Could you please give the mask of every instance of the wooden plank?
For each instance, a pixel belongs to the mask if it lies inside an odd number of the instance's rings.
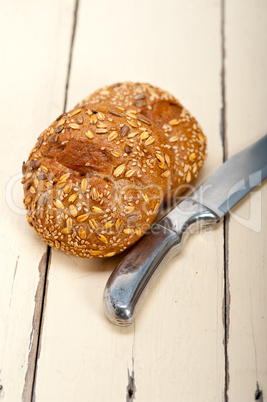
[[[103,315],[102,306],[102,296],[105,284],[111,271],[119,261],[120,257],[104,260],[83,260],[65,255],[59,251],[53,251],[49,279],[49,283],[36,386],[36,399],[41,402],[49,400],[80,401],[121,401],[134,399],[130,394],[135,393],[137,401],[209,401],[222,400],[224,387],[224,362],[222,313],[223,293],[223,232],[221,224],[216,230],[190,239],[184,253],[170,264],[152,291],[135,324],[128,328],[119,328],[109,323]],[[220,31],[220,2],[208,0],[204,3],[198,0],[188,2],[180,1],[153,1],[153,12],[150,2],[116,0],[112,2],[104,1],[93,3],[80,0],[68,98],[69,108],[96,88],[113,82],[127,80],[151,82],[171,91],[198,117],[209,138],[209,157],[202,175],[202,180],[222,162],[222,149],[219,130],[220,122]]]
[[[266,208],[267,200],[267,182],[262,187],[256,190],[234,209],[230,219],[229,232],[229,272],[230,312],[228,350],[229,372],[229,401],[243,401],[262,400],[267,394],[267,349],[266,345],[267,323],[267,293],[266,289],[267,277],[267,212]],[[247,0],[242,2],[236,0],[226,1],[226,59],[227,139],[229,156],[263,136],[267,131],[267,81],[266,76],[267,56],[266,52],[267,44],[267,2]],[[263,395],[258,390],[256,396],[257,384]]]
[[[40,132],[62,111],[72,22],[73,0],[66,0],[63,8],[60,0],[50,0],[45,2],[28,1],[27,5],[19,1],[2,2],[0,20],[0,37],[1,68],[0,85],[1,89],[0,106],[1,113],[0,130],[2,138],[1,147],[1,166],[0,185],[2,189],[6,188],[6,200],[1,196],[1,207],[0,252],[1,258],[0,281],[1,285],[0,308],[1,333],[0,338],[0,400],[12,401],[30,400],[34,373],[43,297],[45,275],[47,262],[46,245],[40,241],[27,223],[22,202],[23,194],[20,176],[22,161],[26,159]]]

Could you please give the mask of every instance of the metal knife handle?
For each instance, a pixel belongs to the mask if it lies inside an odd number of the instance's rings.
[[[174,217],[177,227],[173,228],[172,222],[166,217],[152,227],[142,238],[139,242],[135,244],[111,275],[106,285],[104,292],[104,311],[109,320],[115,324],[122,326],[126,326],[132,323],[146,296],[157,278],[170,259],[181,252],[185,241],[191,233],[205,226],[209,226],[213,225],[219,221],[219,217],[210,210],[198,203],[189,199],[185,199],[179,205],[180,213]]]

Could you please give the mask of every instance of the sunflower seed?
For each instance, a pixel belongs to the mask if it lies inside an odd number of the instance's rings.
[[[145,118],[142,116],[138,116],[137,119],[142,122],[148,125],[151,125],[150,121]]]
[[[122,138],[123,137],[128,134],[129,130],[130,130],[129,126],[125,125],[121,128],[120,134]]]
[[[118,112],[114,110],[109,110],[109,113],[118,117],[123,117],[121,116],[123,115]]]
[[[64,128],[64,126],[62,125],[57,127],[56,127],[55,131],[56,133],[60,133]]]
[[[48,142],[51,144],[56,143],[58,140],[58,136],[57,134],[53,134],[49,137],[48,138]]]

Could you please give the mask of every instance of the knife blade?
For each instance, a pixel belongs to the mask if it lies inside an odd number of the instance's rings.
[[[167,263],[176,255],[182,251],[185,241],[191,233],[198,231],[204,227],[216,225],[225,214],[254,188],[260,184],[267,176],[267,134],[264,137],[249,147],[235,155],[225,162],[197,189],[189,197],[184,199],[156,224],[134,245],[109,278],[105,288],[103,298],[105,314],[109,320],[115,324],[122,326],[130,325],[134,320],[146,296]]]

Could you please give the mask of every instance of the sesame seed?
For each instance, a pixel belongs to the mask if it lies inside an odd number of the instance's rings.
[[[189,170],[186,176],[186,181],[188,184],[191,180],[191,174]]]

